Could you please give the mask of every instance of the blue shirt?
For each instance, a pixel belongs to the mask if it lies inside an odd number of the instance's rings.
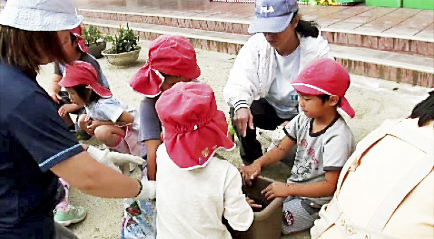
[[[54,238],[54,229],[53,210],[55,206],[54,198],[57,188],[58,177],[50,171],[53,166],[83,151],[83,149],[72,134],[68,130],[66,125],[57,112],[57,108],[44,89],[39,86],[35,76],[29,76],[18,69],[0,62],[0,238],[5,239],[14,238]]]

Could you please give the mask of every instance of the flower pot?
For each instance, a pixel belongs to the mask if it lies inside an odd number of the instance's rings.
[[[96,44],[89,44],[91,45],[87,46],[88,50],[88,53],[95,57],[96,58],[101,58],[102,56],[101,52],[106,49],[106,42],[100,42]]]
[[[139,48],[133,51],[115,54],[109,53],[111,49],[103,50],[102,54],[107,60],[110,64],[120,66],[127,66],[137,61],[141,48],[142,47],[137,47]]]
[[[251,226],[248,230],[243,232],[234,230],[225,222],[228,229],[234,239],[279,239],[281,236],[282,210],[284,198],[275,198],[269,202],[261,192],[265,188],[275,180],[260,176],[253,181],[251,186],[244,185],[243,190],[244,194],[255,201],[256,203],[260,204],[264,207],[259,210],[254,210],[254,220]]]

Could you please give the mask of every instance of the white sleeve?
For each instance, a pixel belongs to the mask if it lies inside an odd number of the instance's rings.
[[[328,41],[326,40],[320,35],[317,39],[318,43],[318,57],[325,58],[334,59],[334,58],[331,52],[330,53],[330,48],[328,44]]]
[[[240,174],[236,168],[232,165],[227,172],[225,185],[224,200],[224,211],[223,216],[227,219],[230,226],[235,230],[240,231],[247,231],[253,222],[254,214],[252,209],[245,199],[245,196],[242,192],[242,179]]]
[[[243,107],[249,107],[253,101],[260,93],[258,76],[259,62],[259,49],[257,49],[257,37],[252,36],[241,49],[237,56],[232,69],[231,69],[227,83],[223,90],[223,94],[224,98],[228,104],[236,109]]]

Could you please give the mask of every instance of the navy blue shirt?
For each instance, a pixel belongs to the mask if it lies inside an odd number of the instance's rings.
[[[54,238],[54,229],[53,210],[55,206],[54,197],[56,193],[58,178],[49,170],[55,165],[83,151],[82,147],[68,130],[66,125],[57,112],[57,107],[42,87],[37,84],[35,76],[29,76],[18,69],[0,62],[0,238],[5,239],[14,238],[45,238],[49,239]]]

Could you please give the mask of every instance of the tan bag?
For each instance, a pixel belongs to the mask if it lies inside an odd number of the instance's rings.
[[[423,127],[417,127],[417,119],[407,119],[398,121],[387,121],[358,144],[356,150],[344,166],[339,178],[337,190],[331,202],[323,206],[320,212],[320,218],[315,222],[315,226],[311,229],[312,239],[321,238],[337,239],[342,238],[361,238],[366,239],[401,238],[434,239],[434,184],[433,167],[434,163],[433,150],[434,145],[433,122]]]

